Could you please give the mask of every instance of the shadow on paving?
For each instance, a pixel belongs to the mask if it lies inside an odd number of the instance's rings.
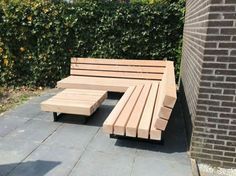
[[[187,142],[186,137],[185,126],[182,109],[180,101],[180,97],[176,103],[166,129],[162,136],[163,142],[159,143],[155,142],[150,142],[138,140],[133,140],[129,138],[127,138],[117,139],[116,143],[115,144],[116,146],[133,148],[137,148],[143,150],[148,150],[166,153],[185,152],[188,150],[187,147]],[[105,105],[103,104],[91,117],[79,116],[75,115],[63,114],[59,121],[65,123],[80,124],[84,124],[90,126],[96,126],[101,127],[104,121],[110,113],[114,107],[116,105]],[[122,95],[113,94],[109,94],[109,99],[118,100],[121,96]],[[85,124],[84,118],[85,119],[88,118],[88,120]]]
[[[19,164],[19,163],[14,163],[10,164],[0,165],[0,176],[3,176],[3,174],[5,175],[6,173],[3,172],[6,170],[8,170],[8,168],[17,168],[15,167],[19,166],[22,168],[26,168],[26,169],[31,172],[29,173],[33,176],[43,176],[51,170],[60,164],[62,163],[60,162],[52,161],[48,161],[39,160],[35,161],[31,161],[25,162]],[[22,172],[17,172],[16,176],[22,175],[22,176],[26,173],[24,173],[25,170],[20,171]],[[10,175],[14,174],[14,169],[13,170]],[[9,173],[7,174],[8,176],[9,174]]]

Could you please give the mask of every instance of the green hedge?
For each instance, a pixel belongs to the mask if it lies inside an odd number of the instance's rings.
[[[18,3],[8,2],[7,4],[0,6],[0,53],[1,85],[8,85],[54,86],[55,82],[68,75],[71,56],[85,57],[141,59],[160,59],[167,58],[179,63],[180,53],[180,47],[182,35],[183,19],[182,4],[177,3],[137,4],[132,4],[108,2],[87,1],[82,3],[71,4],[60,2],[54,3],[50,2],[24,3]],[[180,67],[176,64],[176,68]]]

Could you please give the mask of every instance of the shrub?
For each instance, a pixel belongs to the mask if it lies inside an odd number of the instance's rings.
[[[24,3],[8,2],[0,7],[0,41],[1,77],[0,84],[10,85],[54,86],[55,82],[68,75],[69,71],[70,58],[73,56],[84,57],[143,59],[160,59],[167,58],[179,64],[179,46],[181,41],[182,35],[183,20],[182,5],[178,3],[132,4],[109,2],[87,1],[71,4],[63,2],[39,2]],[[176,68],[180,67],[176,64]]]

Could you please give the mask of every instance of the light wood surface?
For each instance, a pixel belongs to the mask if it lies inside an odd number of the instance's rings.
[[[148,84],[145,84],[143,89],[140,95],[135,107],[134,108],[129,120],[126,126],[126,136],[135,137],[137,136],[137,131],[138,127],[143,111],[144,107],[146,103],[147,97],[148,97],[151,86],[151,83],[146,83]]]
[[[125,135],[125,128],[131,114],[141,92],[143,87],[143,85],[137,85],[129,100],[120,114],[119,117],[116,122],[114,126],[114,134],[121,135]]]
[[[110,134],[113,134],[113,128],[116,121],[122,111],[129,99],[135,89],[135,86],[131,86],[133,87],[129,87],[117,104],[109,115],[106,119],[103,124],[103,131]]]
[[[153,113],[155,105],[156,99],[158,88],[158,83],[153,83],[145,106],[143,112],[140,123],[139,122],[138,131],[138,137],[147,139],[148,137],[149,139],[149,130],[150,128],[153,115]]]
[[[120,92],[122,93],[126,91],[128,87],[133,86],[139,85],[140,84],[144,84],[150,82],[149,80],[127,79],[113,78],[93,77],[83,76],[69,76],[69,77],[62,79],[63,80],[57,82],[57,87],[60,88],[64,88],[83,89],[102,90],[114,92]]]
[[[95,70],[106,71],[123,72],[143,73],[164,73],[165,67],[154,67],[140,66],[136,66],[130,65],[132,66],[120,65],[104,65],[86,64],[80,64],[72,63],[71,66],[71,70]]]
[[[84,115],[89,116],[94,112],[107,97],[107,93],[106,91],[96,90],[98,91],[91,90],[91,93],[90,90],[70,89],[66,89],[49,99],[41,103],[41,108],[43,111],[56,112],[72,114]]]
[[[71,61],[71,63],[80,63],[93,64],[110,65],[124,65],[131,66],[129,65],[137,66],[141,66],[158,67],[166,67],[166,61],[154,60],[143,60],[119,59],[107,59],[89,58],[72,58]]]

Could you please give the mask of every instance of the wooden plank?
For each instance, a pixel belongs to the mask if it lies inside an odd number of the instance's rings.
[[[74,114],[87,115],[87,116],[91,115],[91,105],[87,104],[80,104],[82,103],[75,105],[73,102],[72,104],[64,101],[46,101],[41,103],[41,110],[45,111],[54,112],[59,112],[63,113]]]
[[[115,78],[115,79],[99,77],[76,76],[70,76],[66,78],[65,78],[60,81],[57,82],[57,87],[62,88],[84,89],[95,90],[102,90],[116,92],[122,92],[122,93],[126,91],[128,87],[133,86],[135,86],[139,84],[143,84],[151,82],[153,82],[154,81],[147,80],[125,79]],[[155,81],[158,82],[160,81]]]
[[[71,75],[76,76],[88,76],[101,77],[118,78],[122,78],[139,79],[156,80],[161,80],[163,75],[164,74],[159,73],[155,74],[149,73],[138,73],[140,74],[129,72],[121,72],[103,71],[85,70],[71,70]]]
[[[173,108],[175,104],[177,98],[176,91],[176,85],[175,80],[174,67],[173,62],[169,62],[171,61],[167,62],[167,78],[166,91],[166,95],[164,99],[163,105],[166,107]]]
[[[98,106],[96,105],[100,106],[101,103],[107,98],[107,94],[103,94],[105,95],[97,97],[93,97],[91,98],[90,96],[86,96],[88,95],[81,97],[83,96],[78,97],[66,96],[62,95],[64,96],[59,95],[61,96],[56,95],[52,98],[47,101],[53,101],[53,102],[57,101],[60,102],[64,101],[72,104],[73,103],[78,104],[83,103],[87,103],[91,105],[91,106],[93,105]]]
[[[146,83],[144,86],[144,87],[134,108],[134,110],[133,110],[126,127],[126,136],[132,137],[136,137],[137,135],[137,131],[138,127],[143,111],[144,108],[146,103],[147,97],[148,97],[151,86],[151,83]]]
[[[47,104],[51,103],[52,104],[64,104],[69,106],[82,107],[88,107],[92,106],[93,102],[91,101],[78,100],[62,99],[57,99],[51,98],[41,103],[43,104],[47,103]]]
[[[169,119],[172,111],[173,110],[167,107],[162,107],[160,108],[159,117],[166,120],[170,120]]]
[[[126,125],[132,112],[137,101],[139,97],[143,87],[143,85],[137,85],[130,98],[123,109],[118,118],[115,124],[114,125],[114,132],[112,133],[119,135],[125,135],[125,131]]]
[[[159,117],[156,121],[155,126],[156,129],[164,131],[166,128],[168,121],[164,119],[160,118]]]
[[[78,63],[91,64],[95,64],[100,65],[98,64],[105,65],[126,65],[131,66],[129,65],[137,66],[141,66],[158,67],[165,67],[167,61],[159,60],[143,60],[119,59],[108,59],[90,58],[71,58],[71,63]]]
[[[94,90],[80,89],[65,89],[61,92],[59,92],[59,94],[62,93],[71,93],[80,95],[82,94],[91,95],[95,95],[99,96],[105,94],[106,92],[107,91],[99,90]]]
[[[130,66],[122,65],[124,66],[116,65],[103,65],[85,64],[71,64],[71,69],[74,70],[91,70],[108,71],[125,72],[145,73],[164,73],[165,69],[164,67],[155,67],[137,66]]]
[[[90,90],[86,90],[88,91],[83,93],[84,92],[60,92],[57,94],[55,95],[58,96],[68,96],[79,97],[83,96],[81,97],[85,96],[94,97],[94,98],[102,96],[106,94],[106,92],[102,93],[97,93],[96,95],[95,91],[93,94],[93,92],[89,93]]]
[[[109,115],[106,119],[103,124],[103,131],[106,133],[113,134],[113,127],[118,117],[122,111],[124,107],[128,101],[133,92],[135,88],[135,86],[131,86],[133,87],[129,87],[117,104]]]
[[[161,120],[160,116],[159,116],[161,108],[163,107],[163,103],[165,95],[165,91],[166,91],[165,87],[167,82],[167,74],[164,74],[163,77],[162,81],[160,82],[157,94],[157,96],[155,104],[155,108],[154,110],[152,122],[150,130],[150,139],[160,140],[161,138],[161,129],[157,128],[158,125],[159,127],[159,120]]]
[[[177,97],[176,96],[176,89],[175,80],[173,63],[172,62],[168,62],[167,65],[166,70],[167,68],[166,74],[164,74],[162,82],[163,82],[163,90],[161,91],[162,96],[160,96],[160,102],[157,109],[154,119],[155,123],[154,125],[156,129],[158,129],[164,131],[167,125],[172,109],[173,108]]]
[[[61,100],[65,99],[69,100],[73,100],[77,101],[75,100],[86,101],[91,102],[98,99],[100,96],[99,97],[94,95],[79,95],[67,94],[68,93],[59,95],[58,94],[53,97],[55,99],[59,99],[57,100],[63,99]]]
[[[155,103],[158,89],[158,83],[152,83],[151,89],[145,106],[138,129],[138,137],[148,139],[149,137],[149,132],[151,124],[154,108]]]

